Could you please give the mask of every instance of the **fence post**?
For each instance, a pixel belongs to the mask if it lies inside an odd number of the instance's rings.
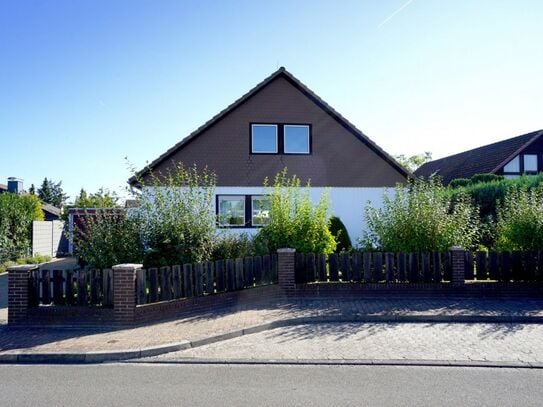
[[[287,294],[294,294],[296,289],[295,276],[295,254],[296,250],[291,248],[282,248],[277,250],[278,256],[278,281],[279,287],[286,291]]]
[[[29,290],[29,282],[30,272],[37,269],[38,265],[21,265],[8,268],[8,324],[17,324],[22,323],[26,319],[29,306],[29,299],[30,295]]]
[[[114,293],[113,297],[114,317],[115,321],[119,323],[131,323],[135,321],[136,297],[136,271],[143,266],[140,264],[122,264],[113,266],[113,289]]]
[[[451,276],[451,281],[454,286],[460,286],[464,285],[465,281],[465,251],[462,247],[458,246],[454,246],[449,249],[451,260],[452,271]]]

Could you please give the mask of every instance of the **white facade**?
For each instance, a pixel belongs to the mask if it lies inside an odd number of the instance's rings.
[[[331,206],[331,215],[339,217],[346,227],[353,244],[361,237],[366,225],[365,224],[364,215],[365,209],[369,201],[373,207],[382,207],[383,195],[387,188],[366,188],[344,187],[310,187],[310,195],[314,203],[318,202],[323,192],[328,189]],[[215,192],[216,195],[265,195],[270,190],[263,187],[216,187]],[[221,228],[221,230],[230,230],[236,233],[244,233],[253,234],[257,232],[259,228]],[[389,188],[389,193],[393,193],[393,188]]]

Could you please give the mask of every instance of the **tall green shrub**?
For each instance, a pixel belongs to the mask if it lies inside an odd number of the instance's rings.
[[[352,246],[351,240],[349,236],[348,232],[345,226],[339,217],[333,216],[330,219],[329,230],[336,240],[337,244],[335,251],[338,252],[351,250]]]
[[[543,187],[535,188],[530,190],[525,186],[518,189],[514,188],[508,189],[503,200],[498,205],[497,212],[496,235],[496,241],[495,248],[498,250],[539,250],[543,249]]]
[[[17,257],[26,255],[31,242],[32,224],[33,220],[43,220],[44,218],[39,199],[34,195],[21,195],[10,193],[4,193],[0,195],[0,263],[7,260],[16,260]]]
[[[80,224],[76,224],[73,236],[77,255],[82,262],[94,268],[109,268],[116,264],[129,263],[141,263],[143,258],[143,248],[140,236],[140,223],[137,216],[129,216],[125,210],[103,210],[84,214]]]
[[[260,230],[255,238],[255,245],[260,252],[274,252],[279,248],[289,247],[303,253],[323,253],[328,254],[334,251],[336,244],[334,237],[328,229],[329,221],[329,198],[327,192],[323,193],[318,203],[314,205],[310,197],[310,186],[309,181],[305,187],[301,186],[300,179],[295,176],[289,176],[286,167],[274,177],[274,187],[268,187],[268,180],[264,181],[269,190],[270,204],[270,222]]]
[[[164,174],[152,174],[145,180],[139,181],[143,188],[139,200],[138,216],[141,220],[143,240],[147,248],[144,260],[144,265],[161,266],[177,264],[200,262],[211,258],[215,233],[214,195],[216,176],[206,169],[200,170],[195,166],[185,168],[182,163],[178,164],[172,163],[172,169]]]
[[[455,244],[469,249],[474,245],[479,231],[477,211],[465,196],[458,196],[454,205],[442,185],[436,180],[425,181],[416,179],[409,187],[398,185],[392,196],[386,191],[383,197],[383,206],[379,208],[368,205],[366,209],[365,216],[367,227],[362,242],[367,248],[389,251],[411,252],[434,251],[445,251]]]

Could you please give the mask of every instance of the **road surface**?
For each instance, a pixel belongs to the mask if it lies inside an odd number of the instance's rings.
[[[531,369],[519,369],[411,367],[345,366],[268,366],[129,364],[105,365],[6,365],[0,366],[0,382],[1,404],[5,406],[122,406],[328,406],[334,405],[351,406],[540,406],[543,399],[543,370]]]

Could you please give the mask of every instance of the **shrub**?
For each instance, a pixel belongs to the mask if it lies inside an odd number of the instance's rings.
[[[33,195],[19,195],[11,193],[4,193],[0,195],[0,262],[8,260],[15,260],[21,256],[27,255],[31,240],[32,224],[33,220],[43,220],[44,218],[39,199]]]
[[[415,180],[408,188],[398,185],[393,196],[389,196],[388,191],[383,195],[383,208],[375,208],[368,204],[365,215],[367,227],[362,243],[367,248],[388,251],[410,252],[435,251],[445,251],[454,245],[459,245],[469,249],[473,246],[478,235],[478,218],[476,209],[472,206],[468,198],[458,195],[454,206],[442,185],[436,180],[431,180],[427,183],[422,180]]]
[[[238,235],[234,233],[223,233],[216,237],[213,248],[212,260],[233,259],[251,256],[255,255],[252,240],[247,234],[243,233]]]
[[[486,183],[495,181],[499,181],[505,178],[501,175],[494,174],[490,173],[484,173],[482,174],[476,174],[472,176],[470,181],[474,184],[479,183]]]
[[[338,217],[332,216],[330,219],[330,223],[329,228],[330,232],[335,239],[337,243],[335,251],[338,252],[351,250],[352,246],[351,240],[349,236],[348,232],[345,226],[342,221]]]
[[[512,188],[508,190],[502,202],[498,204],[497,214],[496,235],[496,241],[495,248],[498,250],[539,250],[543,248],[543,188],[537,188],[529,190],[526,186],[519,189]]]
[[[116,264],[129,263],[141,263],[143,256],[143,249],[140,237],[140,222],[136,216],[128,216],[125,210],[102,210],[87,214],[82,219],[80,224],[75,224],[74,239],[76,253],[82,262],[94,268],[109,268]]]
[[[274,185],[270,190],[270,222],[260,230],[255,239],[255,245],[260,253],[265,252],[274,252],[279,248],[289,247],[303,253],[323,253],[328,254],[333,252],[336,246],[335,239],[328,228],[329,222],[329,200],[327,192],[323,193],[318,203],[314,206],[310,197],[310,186],[309,181],[305,187],[301,187],[300,180],[294,175],[289,177],[286,167],[275,176]],[[268,188],[268,180],[263,184]]]
[[[143,240],[147,248],[144,258],[144,265],[161,266],[176,264],[192,263],[210,260],[212,253],[216,221],[213,209],[214,203],[215,175],[206,169],[199,171],[196,166],[190,167],[185,167],[181,164],[172,163],[172,169],[165,174],[155,174],[151,173],[147,180],[138,180],[143,188],[139,201],[138,216],[141,220]]]
[[[471,180],[466,178],[455,178],[457,179],[453,179],[449,184],[450,187],[453,188],[466,186],[470,184],[471,184]]]

